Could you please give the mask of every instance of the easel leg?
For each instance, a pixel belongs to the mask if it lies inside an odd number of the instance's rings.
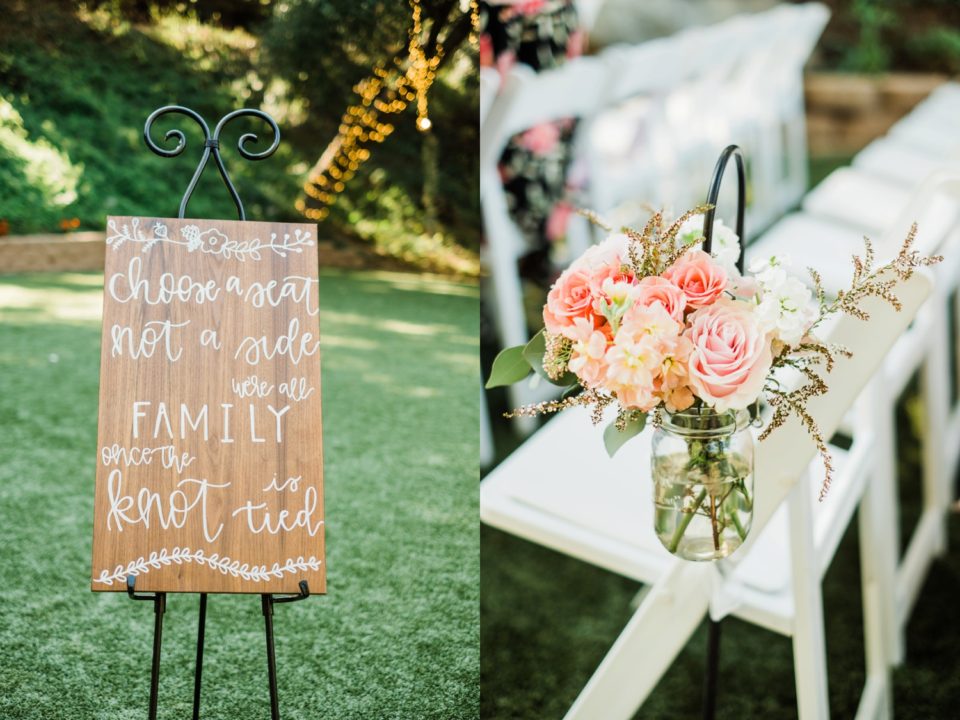
[[[708,627],[707,666],[705,675],[703,709],[703,720],[714,720],[716,713],[720,636],[720,622],[710,619]]]
[[[195,674],[193,705],[193,720],[199,720],[201,695],[202,676],[205,632],[205,621],[207,605],[207,593],[200,593],[200,598],[197,643]]]
[[[276,672],[276,665],[273,623],[273,597],[268,594],[262,594],[262,610],[265,620],[265,627],[268,669],[268,676],[270,696],[271,720],[280,720]]]
[[[158,707],[158,693],[162,635],[163,616],[165,611],[166,593],[156,593],[154,600],[155,624],[152,659],[149,711],[148,716],[150,720],[156,720]]]

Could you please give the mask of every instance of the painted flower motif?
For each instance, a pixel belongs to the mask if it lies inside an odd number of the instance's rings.
[[[693,308],[699,308],[713,303],[723,292],[728,282],[728,273],[707,253],[697,248],[685,253],[679,258],[662,275],[681,289],[686,297],[687,305]]]
[[[759,396],[773,359],[770,341],[750,303],[722,298],[711,305],[700,309],[690,317],[690,327],[683,333],[693,345],[688,364],[690,384],[697,395],[719,411],[745,408]]]
[[[187,242],[187,248],[189,252],[193,252],[202,246],[202,241],[201,235],[198,227],[194,225],[189,225],[181,228],[181,234]]]
[[[166,240],[168,237],[168,228],[163,222],[157,221],[154,226],[153,231],[154,237],[160,240]]]

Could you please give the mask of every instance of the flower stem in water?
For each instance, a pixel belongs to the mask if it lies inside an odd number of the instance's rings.
[[[700,492],[694,502],[693,507],[690,512],[684,513],[682,518],[678,524],[670,541],[669,548],[670,553],[675,553],[682,538],[685,531],[703,502],[706,496],[706,488],[700,490]]]

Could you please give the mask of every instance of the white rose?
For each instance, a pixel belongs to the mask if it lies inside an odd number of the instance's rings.
[[[711,254],[717,262],[731,276],[739,275],[736,265],[740,252],[740,243],[737,235],[732,228],[726,227],[722,220],[714,219],[711,249]],[[677,236],[682,246],[686,246],[699,241],[703,238],[703,215],[695,215],[683,222]]]

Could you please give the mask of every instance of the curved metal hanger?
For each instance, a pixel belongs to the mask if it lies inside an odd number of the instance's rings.
[[[249,108],[238,109],[224,116],[216,125],[212,135],[206,122],[200,114],[189,108],[177,105],[160,107],[148,116],[143,133],[145,143],[155,154],[168,158],[176,157],[182,153],[186,146],[185,134],[179,129],[168,130],[164,136],[164,142],[176,137],[177,145],[172,150],[164,149],[154,142],[151,136],[152,125],[161,116],[173,113],[183,114],[197,122],[204,134],[204,150],[196,170],[181,200],[178,217],[184,218],[188,203],[209,159],[212,154],[221,178],[226,186],[236,206],[241,221],[246,219],[242,202],[227,172],[220,153],[220,135],[224,127],[236,117],[249,116],[261,118],[269,124],[273,132],[272,144],[266,150],[257,153],[248,151],[245,146],[250,142],[257,142],[258,136],[253,133],[245,133],[239,138],[237,146],[240,153],[245,159],[255,161],[270,157],[278,148],[280,140],[280,130],[274,119],[268,114],[260,110]]]
[[[744,227],[745,196],[746,190],[744,162],[742,152],[737,145],[729,145],[722,152],[715,167],[707,196],[706,203],[711,206],[704,216],[703,236],[703,250],[710,254],[712,245],[713,225],[721,184],[727,164],[731,156],[735,156],[738,183],[737,198],[737,215],[735,231],[739,239],[740,251],[736,266],[742,275],[744,268],[744,258],[745,250]]]

